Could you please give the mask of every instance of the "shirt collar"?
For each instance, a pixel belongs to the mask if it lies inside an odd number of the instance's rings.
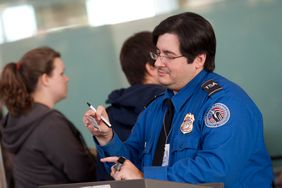
[[[176,111],[179,111],[181,108],[185,103],[192,95],[195,91],[199,89],[198,87],[201,87],[201,84],[208,73],[207,71],[203,70],[197,75],[180,90],[179,91],[178,93],[174,95],[173,91],[169,89],[165,92],[164,98],[163,98],[164,100],[170,98],[172,101]]]

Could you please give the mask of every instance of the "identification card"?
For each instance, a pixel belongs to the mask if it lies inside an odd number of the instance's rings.
[[[170,148],[170,144],[165,144],[165,149],[163,159],[162,166],[168,166],[169,160],[169,154]]]

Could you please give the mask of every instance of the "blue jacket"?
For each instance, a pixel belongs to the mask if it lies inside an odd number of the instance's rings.
[[[106,101],[107,104],[111,105],[106,109],[111,123],[114,130],[122,141],[124,141],[128,138],[135,123],[139,114],[144,110],[144,106],[157,95],[164,92],[165,89],[162,86],[153,84],[138,84],[125,88],[119,89],[111,92]]]
[[[272,178],[272,170],[271,161],[265,147],[263,135],[263,123],[262,116],[258,108],[245,92],[238,86],[219,75],[202,71],[174,96],[172,91],[167,90],[164,95],[156,99],[140,116],[128,140],[123,144],[115,134],[110,143],[103,147],[97,146],[98,151],[100,156],[124,156],[131,160],[139,169],[143,171],[145,178],[192,183],[219,182],[223,182],[227,188],[254,187],[271,187]],[[169,162],[168,166],[152,166],[152,162],[154,155],[166,108],[163,101],[168,98],[171,98],[174,105],[174,116],[171,129],[168,140],[170,144],[170,149]],[[201,86],[209,80],[214,84],[207,84],[206,88],[211,89],[215,83],[220,88],[213,91],[205,91]],[[189,115],[190,125],[190,129],[184,134],[185,130],[183,126],[187,121],[187,114],[194,115],[194,121]]]

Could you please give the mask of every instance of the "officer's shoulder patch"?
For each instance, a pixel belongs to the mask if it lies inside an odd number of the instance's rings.
[[[159,97],[164,95],[165,92],[163,92],[159,94],[154,96],[153,98],[148,101],[150,102],[148,102],[144,105],[144,109],[146,109],[153,101]]]
[[[208,94],[210,96],[215,93],[223,89],[218,83],[212,80],[208,80],[201,85],[201,86]]]
[[[210,109],[206,115],[205,118],[205,125],[210,128],[216,128],[222,126],[227,123],[230,117],[230,112],[229,108],[225,105],[221,103],[215,103]]]

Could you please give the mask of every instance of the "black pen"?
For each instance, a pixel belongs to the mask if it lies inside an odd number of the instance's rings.
[[[108,122],[110,121],[107,121],[102,115],[101,117],[102,121],[110,128],[113,126]],[[94,110],[92,111],[96,112],[96,110],[88,101],[87,104],[91,110]]]

